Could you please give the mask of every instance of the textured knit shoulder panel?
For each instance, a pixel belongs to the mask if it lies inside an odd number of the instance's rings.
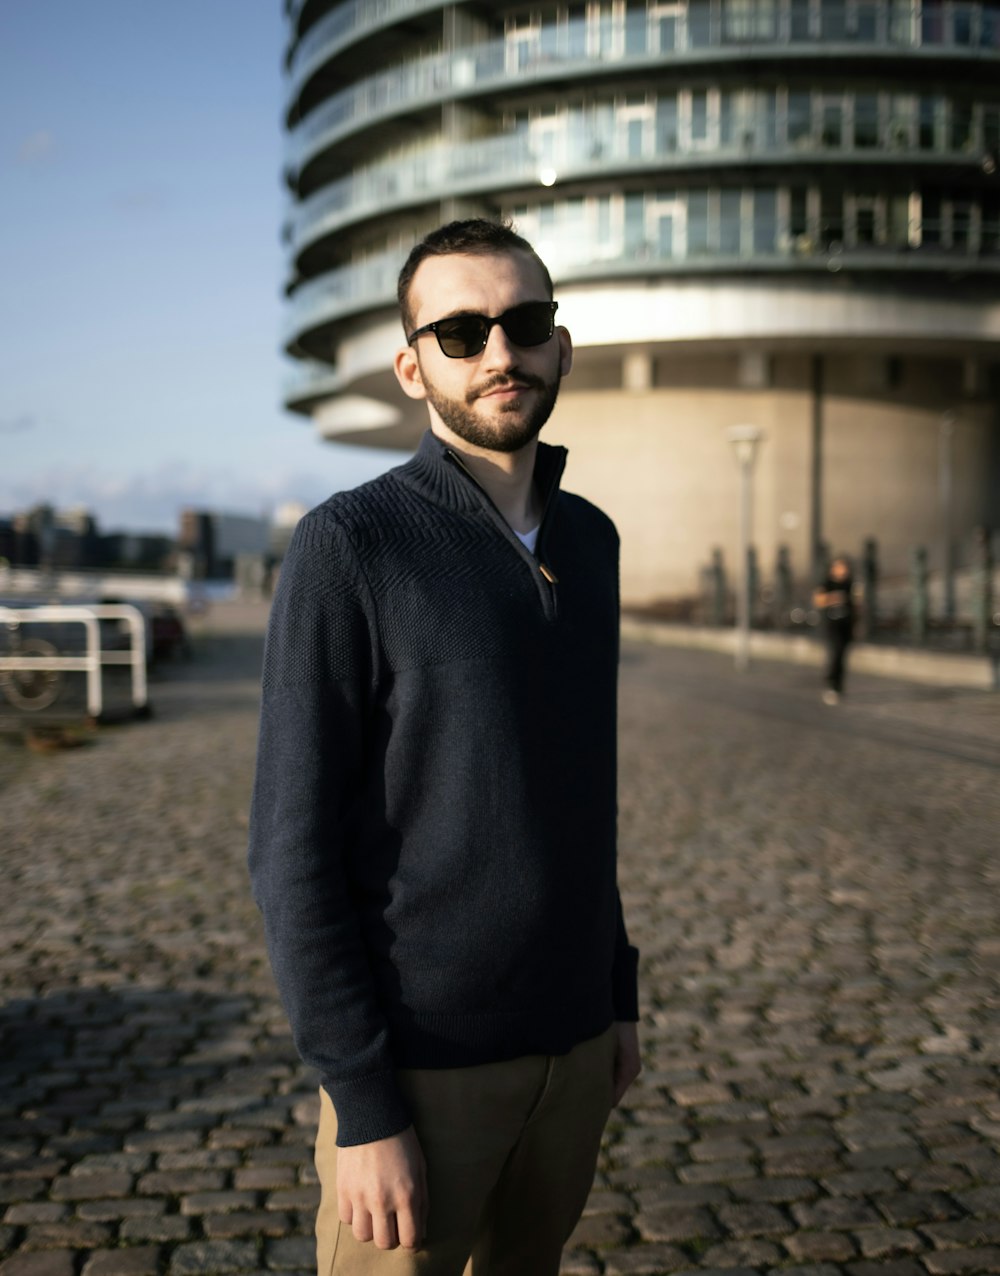
[[[331,499],[328,505],[352,547],[377,607],[376,623],[383,657],[390,670],[396,671],[455,661],[471,661],[505,657],[513,611],[537,603],[531,567],[514,545],[498,534],[495,522],[477,500],[456,508],[430,499],[390,474]]]
[[[371,620],[366,588],[351,547],[331,513],[328,502],[307,514],[298,524],[283,562],[272,606],[264,660],[263,689],[282,684],[330,685],[346,679],[370,682],[373,666]]]

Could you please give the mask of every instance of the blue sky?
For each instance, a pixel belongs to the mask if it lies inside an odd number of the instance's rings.
[[[396,462],[396,454],[321,444],[307,421],[280,408],[281,382],[289,367],[279,352],[283,260],[279,234],[285,199],[280,182],[283,24],[280,0],[0,0],[0,516],[40,499],[91,506],[104,529],[176,530],[178,508],[185,504],[258,514],[289,498],[313,504],[335,489],[353,485]]]

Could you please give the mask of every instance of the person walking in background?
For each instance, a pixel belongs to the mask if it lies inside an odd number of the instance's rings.
[[[267,637],[257,770],[251,811],[250,870],[277,981],[301,1056],[321,1074],[317,1264],[320,1275],[461,1276],[466,1269],[495,1276],[557,1276],[561,1250],[586,1204],[606,1117],[639,1072],[636,950],[628,942],[616,882],[616,693],[619,621],[617,532],[591,503],[559,490],[566,451],[537,441],[573,359],[569,333],[556,325],[550,276],[530,245],[505,224],[473,219],[441,227],[415,247],[401,273],[398,291],[405,337],[394,367],[404,393],[427,404],[431,426],[410,462],[353,491],[336,495],[301,519],[280,573]]]
[[[824,584],[814,591],[813,604],[822,610],[827,650],[826,683],[822,698],[827,705],[836,705],[843,694],[846,671],[847,651],[853,635],[855,612],[851,566],[847,556],[837,556],[831,561]]]

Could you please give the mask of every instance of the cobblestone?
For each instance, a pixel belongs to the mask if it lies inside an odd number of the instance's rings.
[[[856,678],[836,711],[820,704],[813,670],[761,665],[739,679],[720,656],[626,645],[622,667],[621,880],[627,918],[641,950],[644,1075],[609,1123],[594,1191],[562,1266],[567,1276],[765,1276],[982,1276],[1000,1269],[1000,871],[995,852],[1000,815],[1000,697]],[[0,740],[5,878],[0,941],[0,1276],[197,1276],[308,1273],[313,1263],[315,1080],[297,1059],[271,981],[243,863],[261,645],[260,614],[219,607],[197,638],[195,662],[163,671],[153,683],[155,719],[103,731],[87,747],[39,756]]]

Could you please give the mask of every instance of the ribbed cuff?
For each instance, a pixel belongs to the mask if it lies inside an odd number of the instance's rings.
[[[637,1022],[639,1018],[638,1003],[638,964],[639,952],[636,947],[629,945],[625,950],[617,953],[612,973],[612,994],[615,1017],[616,1021]]]
[[[347,1080],[335,1081],[323,1080],[323,1087],[331,1098],[337,1118],[337,1147],[345,1147],[359,1145],[390,1137],[403,1131],[412,1123],[412,1117],[399,1091],[393,1069]]]

